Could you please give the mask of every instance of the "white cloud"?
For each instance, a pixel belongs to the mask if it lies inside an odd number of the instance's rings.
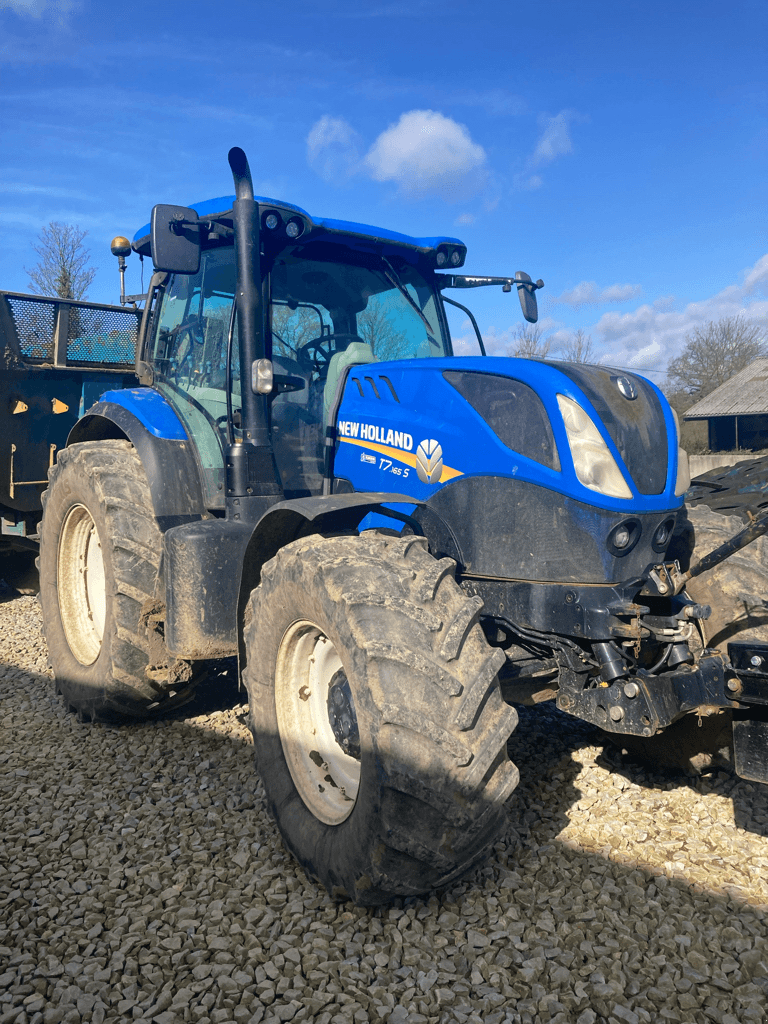
[[[313,125],[307,138],[307,159],[310,166],[327,182],[335,182],[349,178],[358,170],[360,165],[359,136],[346,120],[325,115]]]
[[[473,141],[466,127],[436,111],[428,110],[414,110],[402,114],[398,122],[388,127],[374,142],[365,158],[365,166],[373,179],[381,182],[392,181],[397,185],[401,193],[414,198],[437,195],[448,201],[457,201],[476,191],[481,186],[486,155],[482,147]]]
[[[531,165],[535,167],[546,165],[561,156],[572,152],[572,145],[568,122],[573,116],[571,111],[564,110],[553,117],[542,117],[543,131],[531,159]]]
[[[501,116],[519,116],[527,112],[528,104],[523,98],[504,89],[497,88],[481,91],[469,89],[458,90],[451,98],[453,102],[463,105],[479,107],[489,114]]]
[[[76,0],[0,0],[0,11],[6,9],[12,11],[16,14],[40,19],[44,15],[61,24],[77,5]]]
[[[539,189],[543,184],[543,178],[539,175],[531,175],[530,177],[518,179],[518,184],[522,187],[531,190]]]
[[[501,329],[493,325],[480,329],[486,352],[489,356],[506,356],[518,342],[518,330],[526,324],[522,319],[519,306],[515,302],[515,308],[511,310],[511,325]],[[476,335],[470,321],[465,318],[457,331],[455,323],[451,325],[453,351],[458,355],[478,355],[478,349]],[[550,358],[557,358],[557,349],[560,343],[570,337],[572,332],[557,329],[562,325],[550,317],[544,315],[538,322],[542,335],[552,339],[549,354]]]
[[[593,335],[605,361],[620,366],[663,371],[669,361],[681,351],[687,335],[696,327],[724,317],[743,315],[751,319],[765,321],[768,316],[768,253],[743,272],[742,284],[730,284],[713,296],[687,305],[682,309],[676,309],[670,296],[661,297],[651,304],[645,303],[633,311],[622,313],[615,311],[607,311],[592,328],[586,330]]]
[[[648,375],[657,383],[663,381],[668,362],[681,352],[687,335],[696,327],[724,317],[741,315],[763,323],[765,336],[768,341],[768,253],[743,272],[741,283],[729,285],[711,297],[676,308],[674,296],[661,296],[626,313],[613,310],[604,313],[596,323],[580,325],[593,340],[594,360],[610,366],[631,368]],[[491,355],[505,355],[521,323],[518,308],[510,318],[510,326],[500,329],[493,325],[481,327],[486,350]],[[561,358],[562,347],[573,337],[573,328],[545,313],[538,323],[550,342],[550,358]],[[476,354],[476,341],[469,320],[464,320],[461,325],[451,324],[455,350],[462,354]],[[614,285],[604,291],[637,286]]]
[[[751,294],[755,291],[768,285],[768,254],[766,254],[749,270],[746,273],[743,288],[745,294]]]
[[[641,292],[641,286],[630,284],[615,284],[601,288],[593,281],[584,281],[550,300],[554,303],[568,305],[578,309],[586,305],[599,305],[609,303],[620,303],[638,297]]]
[[[40,17],[46,4],[46,0],[0,0],[0,10],[9,9],[18,14],[23,14],[35,17]]]
[[[542,167],[546,166],[562,156],[570,154],[573,150],[570,128],[571,122],[585,119],[574,110],[564,109],[554,116],[542,115],[539,120],[542,131],[534,150],[525,163],[524,170],[517,175],[515,180],[518,188],[533,190],[540,188],[543,184],[543,178],[539,172]]]
[[[476,216],[472,214],[468,213],[464,213],[456,218],[455,222],[454,222],[456,226],[469,226],[473,225],[476,221]]]
[[[0,182],[0,194],[38,195],[53,198],[61,198],[76,199],[88,202],[92,202],[93,196],[81,191],[68,189],[55,186],[44,186],[13,182]]]

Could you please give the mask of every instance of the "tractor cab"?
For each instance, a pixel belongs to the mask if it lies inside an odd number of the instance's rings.
[[[271,363],[272,385],[269,395],[272,442],[283,488],[287,498],[322,492],[325,426],[349,366],[395,359],[426,358],[451,355],[450,340],[431,270],[393,257],[389,261],[335,242],[309,241],[276,252],[265,276],[265,321],[264,358]],[[145,359],[153,368],[154,386],[164,395],[198,445],[210,508],[224,507],[224,452],[229,441],[243,441],[239,325],[233,309],[237,280],[234,246],[217,244],[203,249],[196,274],[174,274],[161,288],[152,332],[146,343]]]

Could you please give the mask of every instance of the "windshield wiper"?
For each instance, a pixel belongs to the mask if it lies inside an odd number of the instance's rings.
[[[434,336],[433,328],[425,315],[403,284],[394,268],[390,264],[387,259],[382,256],[381,260],[385,267],[385,277],[396,287],[420,318],[426,327],[429,339],[437,346],[438,344]]]

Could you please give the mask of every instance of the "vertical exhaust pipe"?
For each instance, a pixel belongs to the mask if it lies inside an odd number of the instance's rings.
[[[239,520],[256,521],[267,507],[283,496],[270,439],[268,396],[254,393],[251,384],[251,368],[255,360],[265,358],[265,309],[262,290],[259,207],[254,198],[252,179],[246,155],[240,147],[233,147],[227,156],[233,176],[236,196],[233,208],[237,281],[235,301],[237,310],[241,375],[241,417],[243,441],[228,445],[226,470],[227,516]]]

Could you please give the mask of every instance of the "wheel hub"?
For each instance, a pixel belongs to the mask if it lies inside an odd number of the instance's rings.
[[[335,646],[320,628],[307,620],[295,622],[284,634],[278,653],[275,670],[275,698],[278,727],[282,748],[292,779],[303,802],[318,819],[330,825],[340,824],[352,813],[359,791],[361,775],[361,748],[358,721],[351,687]]]
[[[104,634],[106,610],[106,587],[105,568],[100,538],[94,521],[88,509],[83,504],[76,504],[68,512],[62,526],[59,540],[57,576],[57,589],[61,619],[68,644],[75,658],[83,665],[90,665],[96,660],[101,650]]]
[[[328,691],[327,706],[329,721],[336,741],[345,753],[360,761],[360,742],[358,724],[348,680],[343,670],[339,670],[333,677]]]

